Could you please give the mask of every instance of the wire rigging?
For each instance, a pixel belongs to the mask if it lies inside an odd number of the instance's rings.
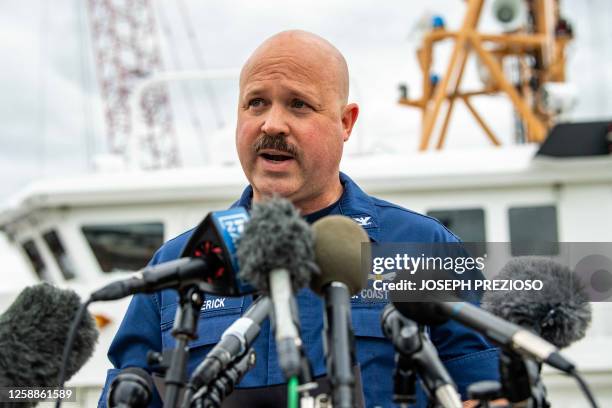
[[[204,52],[200,46],[197,36],[192,24],[189,11],[184,1],[185,0],[179,0],[177,3],[184,27],[187,33],[188,39],[198,68],[202,70],[206,69],[206,65],[203,59]],[[220,129],[224,127],[225,123],[222,112],[221,112],[216,94],[212,86],[209,81],[204,81],[203,85],[210,102],[211,107],[217,124],[217,128]]]
[[[200,145],[205,163],[208,160],[208,153],[206,147],[206,141],[204,129],[196,108],[192,91],[185,81],[181,81],[181,85],[180,88],[186,103],[189,114],[191,124],[196,134],[200,139]],[[175,38],[164,9],[161,3],[158,3],[158,7],[157,7],[160,18],[160,24],[165,37],[167,39],[171,59],[176,70],[183,70],[183,65],[181,59],[177,51],[178,49],[175,43]]]

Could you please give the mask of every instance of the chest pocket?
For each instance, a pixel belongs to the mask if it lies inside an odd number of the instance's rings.
[[[380,318],[381,318],[382,311],[387,302],[386,300],[378,301],[374,302],[360,299],[352,299],[351,304],[351,311],[354,333],[358,341],[360,337],[385,338],[381,328]]]
[[[244,301],[244,297],[221,297],[209,295],[205,295],[204,299],[204,303],[200,311],[197,330],[198,338],[189,343],[189,349],[205,346],[210,346],[216,344],[225,330],[236,320],[240,317]],[[164,349],[175,347],[175,340],[171,333],[178,304],[174,303],[162,307],[161,312],[161,322],[162,344]]]

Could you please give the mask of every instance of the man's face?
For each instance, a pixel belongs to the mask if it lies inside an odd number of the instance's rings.
[[[299,53],[275,49],[258,56],[245,68],[241,79],[236,136],[237,151],[244,171],[254,190],[254,197],[257,201],[264,196],[276,193],[291,200],[298,206],[328,194],[329,186],[336,186],[343,144],[348,138],[357,113],[355,104],[352,112],[346,113],[347,108],[340,98],[325,61],[318,61],[316,57],[307,57]],[[352,115],[349,128],[344,117],[348,114]]]

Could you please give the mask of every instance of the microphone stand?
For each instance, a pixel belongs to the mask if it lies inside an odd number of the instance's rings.
[[[291,372],[286,372],[285,367],[287,364],[281,364],[281,368],[284,372],[285,378],[288,382],[288,395],[289,405],[293,405],[303,407],[310,407],[314,400],[309,392],[318,387],[313,377],[311,364],[301,342],[295,346],[296,355],[290,357],[294,357],[295,361],[285,358],[285,363],[290,362],[292,367]],[[277,327],[278,323],[277,316],[277,311],[274,307],[269,316],[271,320],[273,327]],[[294,310],[297,310],[297,304],[294,298],[289,306]],[[299,337],[300,329],[299,320],[294,322]],[[297,402],[292,400],[293,397],[297,398]],[[298,316],[296,312],[293,316]],[[277,347],[281,347],[277,342]]]
[[[541,377],[541,370],[542,364],[528,358],[525,362],[529,374],[533,381],[532,386],[532,391],[533,399],[537,405],[534,405],[539,408],[550,408],[551,405],[547,399],[547,391]]]
[[[414,364],[410,358],[397,351],[395,355],[396,366],[394,370],[394,380],[393,401],[403,407],[408,407],[409,404],[416,404],[416,383],[417,379]]]
[[[510,406],[534,408],[550,408],[550,404],[547,400],[547,392],[540,375],[541,365],[533,360],[523,357],[514,352],[503,349],[500,353],[500,372],[504,396],[510,401]]]
[[[353,332],[351,328],[350,294],[347,286],[339,282],[333,282],[325,289],[325,318],[324,323],[325,353],[327,369],[331,384],[333,406],[339,408],[352,408],[354,404],[354,394],[355,378],[353,372],[353,367],[355,359]]]
[[[203,302],[203,295],[199,288],[195,285],[179,289],[179,306],[176,311],[174,325],[171,333],[176,340],[176,345],[171,354],[171,361],[165,375],[165,382],[166,388],[164,402],[164,406],[172,408],[177,406],[180,391],[184,386],[186,382],[186,368],[189,351],[187,345],[189,341],[197,338],[197,326],[199,315]]]
[[[415,385],[414,378],[416,373],[431,363],[430,353],[436,351],[425,332],[423,327],[410,319],[406,319],[405,325],[397,334],[397,338],[392,341],[396,349],[402,355],[395,360],[398,362],[398,367],[395,372],[395,386],[394,393],[402,399],[407,400],[402,402],[414,403],[416,400],[414,389]],[[452,406],[456,406],[461,404],[459,397],[455,390],[448,386],[439,386],[436,380],[428,376],[421,372],[421,381],[429,397],[429,407],[443,406],[445,407]]]

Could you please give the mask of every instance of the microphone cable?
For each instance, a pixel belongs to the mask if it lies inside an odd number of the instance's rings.
[[[76,337],[77,329],[85,314],[90,303],[93,303],[90,297],[87,301],[81,304],[71,324],[66,342],[64,345],[60,370],[58,377],[58,387],[63,390],[65,381],[69,355]],[[55,408],[60,408],[61,406],[62,399],[59,397],[57,398]]]
[[[583,377],[579,374],[577,370],[573,369],[569,373],[578,383],[579,387],[589,402],[592,408],[599,408],[596,402],[593,394]]]

